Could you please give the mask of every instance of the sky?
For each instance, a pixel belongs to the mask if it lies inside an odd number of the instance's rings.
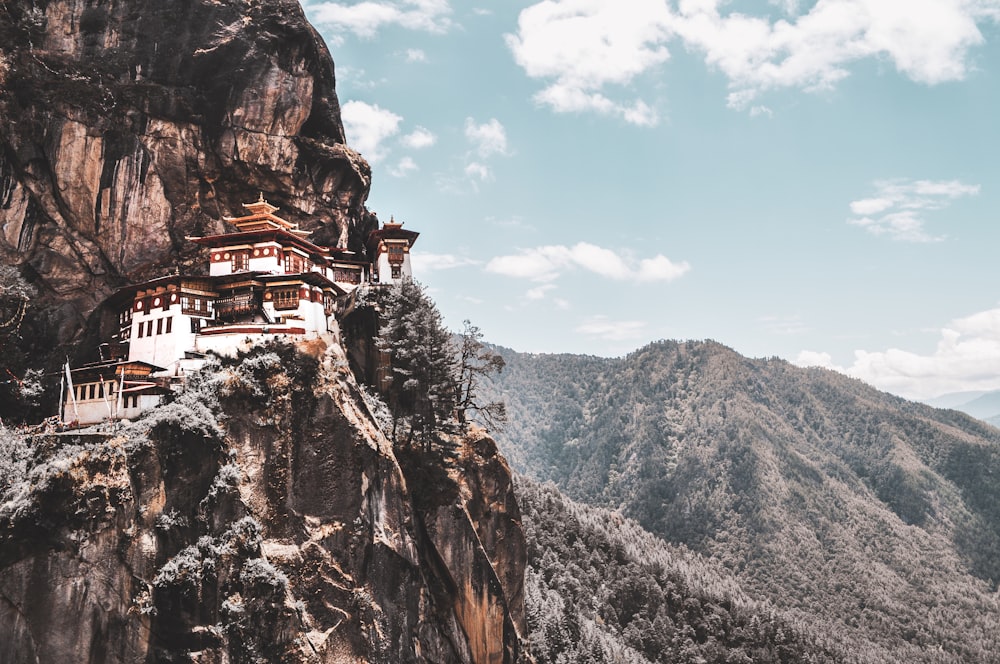
[[[566,352],[618,357],[657,339],[713,339],[751,357],[782,357],[797,364],[827,366],[909,399],[1000,387],[1000,0],[566,0],[524,1],[375,0],[334,2],[306,0],[306,14],[326,40],[336,65],[337,86],[348,143],[373,165],[369,209],[421,233],[413,251],[415,278],[427,287],[452,330],[469,318],[489,341],[524,352]]]

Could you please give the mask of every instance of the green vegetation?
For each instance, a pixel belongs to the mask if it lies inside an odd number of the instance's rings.
[[[411,280],[404,280],[389,287],[369,289],[358,294],[355,307],[373,312],[378,320],[376,347],[380,353],[378,370],[371,380],[384,399],[393,424],[387,432],[400,447],[407,448],[417,441],[426,451],[441,441],[442,435],[464,431],[468,422],[475,422],[493,430],[501,429],[507,420],[503,399],[486,400],[483,395],[493,376],[503,371],[504,359],[483,343],[481,330],[465,320],[463,332],[453,337],[444,326],[440,313],[422,286]],[[381,409],[375,402],[369,407],[377,417]],[[365,377],[359,375],[359,382],[365,383]]]
[[[531,635],[531,653],[540,664],[552,662],[620,663],[625,664],[808,662],[881,661],[840,649],[819,628],[763,602],[750,599],[729,572],[682,547],[670,545],[642,530],[635,522],[603,509],[587,507],[567,499],[552,486],[542,486],[520,476],[517,486],[528,545],[529,563],[526,581],[526,605]]]
[[[518,470],[541,481],[550,480],[575,500],[620,511],[663,540],[681,545],[724,566],[750,596],[829,627],[829,638],[850,653],[881,653],[882,661],[988,662],[1000,648],[1000,637],[994,627],[1000,615],[996,586],[1000,573],[1000,431],[954,411],[940,411],[875,391],[860,382],[826,370],[797,368],[779,360],[751,360],[713,342],[659,342],[620,359],[556,355],[527,355],[501,350],[507,365],[495,388],[506,398],[512,418],[497,442]]]
[[[36,421],[41,417],[41,407],[44,396],[43,374],[37,365],[39,361],[37,355],[32,363],[31,330],[26,331],[26,319],[35,290],[24,278],[15,266],[0,264],[0,423],[22,423]]]

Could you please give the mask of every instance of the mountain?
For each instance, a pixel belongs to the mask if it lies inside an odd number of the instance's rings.
[[[794,661],[827,662],[884,661],[870,657],[878,653],[848,652],[826,636],[824,626],[806,622],[802,616],[780,611],[769,602],[751,599],[723,566],[680,546],[668,544],[617,513],[576,503],[562,495],[553,485],[541,485],[519,475],[516,488],[522,506],[529,558],[525,590],[531,654],[539,664],[562,661],[629,664],[731,663]]]
[[[936,408],[960,409],[959,407],[964,404],[983,396],[987,392],[980,390],[968,391],[946,393],[930,399],[924,400],[926,404]]]
[[[962,412],[995,425],[1000,421],[1000,390],[985,392],[981,391],[973,392],[950,393],[928,401],[929,405],[941,408],[951,408]]]
[[[1000,562],[1000,431],[963,414],[905,401],[828,370],[798,368],[778,359],[748,359],[715,342],[658,342],[619,359],[564,355],[533,355],[498,349],[507,363],[494,388],[506,398],[511,422],[498,443],[520,473],[554,484],[574,500],[619,511],[665,541],[684,546],[725,566],[749,596],[830,627],[829,633],[846,652],[881,652],[882,661],[990,661],[998,646],[994,625],[1000,616],[996,591]]]

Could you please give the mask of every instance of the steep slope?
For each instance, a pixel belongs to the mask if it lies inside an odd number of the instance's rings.
[[[829,371],[799,369],[779,360],[749,360],[718,344],[660,342],[620,359],[526,355],[503,351],[508,364],[499,382],[513,416],[510,430],[498,442],[520,471],[555,484],[578,500],[622,510],[653,533],[718,560],[735,573],[748,593],[831,623],[845,643],[867,643],[910,661],[987,661],[998,645],[992,625],[1000,616],[994,584],[1000,577],[1000,432],[956,411],[941,411],[901,400]]]
[[[0,483],[0,661],[7,662],[401,662],[516,662],[524,633],[523,584],[524,541],[508,469],[490,440],[477,435],[454,440],[454,459],[421,455],[422,476],[415,475],[411,459],[401,461],[375,424],[337,346],[330,347],[319,362],[288,347],[263,348],[240,362],[202,372],[177,400],[133,424],[102,432],[40,436],[23,444],[4,431]]]
[[[370,168],[359,155],[345,146],[331,56],[295,0],[192,0],[173,4],[154,0],[10,0],[0,5],[0,260],[20,266],[40,292],[32,313],[47,320],[40,331],[61,342],[76,337],[92,309],[123,281],[161,275],[185,260],[185,234],[223,232],[222,217],[241,214],[241,205],[264,192],[286,217],[322,231],[316,238],[363,251],[361,240],[374,221],[364,207],[370,183]]]
[[[530,649],[539,664],[562,661],[625,664],[737,663],[742,664],[787,661],[832,662],[884,662],[885,654],[856,643],[849,649],[837,646],[823,625],[807,623],[802,616],[779,612],[773,605],[750,598],[726,569],[682,547],[668,544],[616,513],[575,503],[550,486],[543,486],[519,475],[517,486],[522,507],[530,561],[526,576],[526,607],[531,635]]]

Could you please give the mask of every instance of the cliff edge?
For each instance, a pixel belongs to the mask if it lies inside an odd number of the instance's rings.
[[[516,662],[521,656],[520,637],[526,634],[523,603],[524,537],[507,467],[491,440],[475,434],[453,439],[447,460],[412,451],[401,461],[375,423],[337,345],[326,348],[309,348],[318,360],[289,346],[261,347],[245,358],[204,370],[174,402],[113,431],[38,436],[5,452],[25,460],[0,510],[0,661],[149,662]]]

